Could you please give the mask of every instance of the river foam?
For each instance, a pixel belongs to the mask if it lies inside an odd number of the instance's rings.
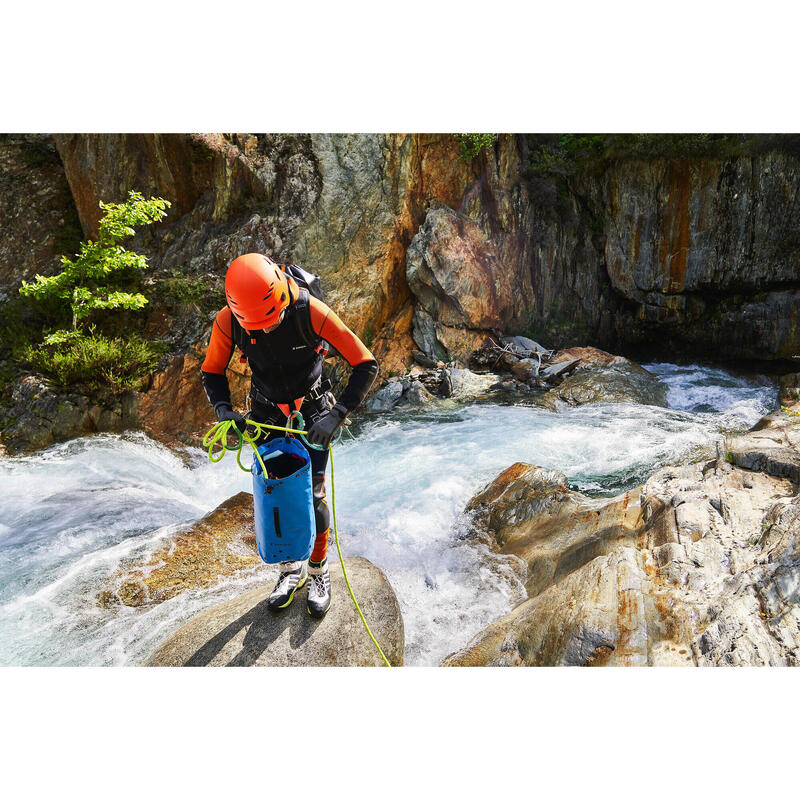
[[[668,384],[670,409],[628,404],[595,404],[554,413],[536,408],[481,404],[454,410],[397,414],[365,422],[357,438],[335,448],[336,500],[342,547],[346,556],[363,555],[385,570],[400,600],[406,631],[406,663],[434,665],[525,596],[517,559],[495,555],[463,536],[469,522],[462,517],[464,505],[479,488],[517,460],[565,471],[573,488],[599,495],[615,494],[637,485],[658,467],[711,447],[719,432],[747,428],[777,404],[776,388],[766,380],[741,378],[706,366],[646,365]],[[249,476],[239,471],[231,455],[220,464],[210,464],[200,450],[188,451],[183,459],[141,434],[94,436],[54,446],[31,457],[0,459],[0,664],[140,664],[164,638],[199,611],[264,581],[258,572],[204,591],[188,592],[151,608],[99,608],[93,597],[125,558],[146,555],[182,526],[196,520],[235,492],[250,489]]]

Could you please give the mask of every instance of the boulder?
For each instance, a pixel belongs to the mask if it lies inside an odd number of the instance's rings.
[[[577,370],[558,386],[550,390],[547,394],[571,406],[602,402],[611,403],[637,403],[667,407],[667,386],[646,369],[621,357],[615,357],[606,367]]]
[[[498,376],[492,373],[488,373],[478,374],[468,369],[454,368],[450,368],[449,372],[453,391],[453,396],[457,398],[465,398],[472,397],[486,393],[491,385],[498,381]]]
[[[595,347],[587,346],[578,346],[559,350],[550,358],[550,363],[554,365],[573,361],[577,359],[579,363],[577,368],[580,370],[587,369],[600,369],[607,366],[613,362],[616,357],[612,354]]]
[[[539,376],[539,368],[538,361],[530,358],[523,358],[515,363],[512,367],[511,371],[515,378],[523,382],[530,382]]]
[[[105,607],[118,604],[134,607],[158,604],[183,592],[213,587],[223,578],[229,578],[251,573],[257,569],[267,569],[257,554],[254,527],[252,493],[241,492],[224,502],[203,518],[168,539],[146,558],[124,563],[97,596],[98,603]]]
[[[381,666],[383,661],[368,635],[348,593],[340,563],[330,566],[333,603],[323,619],[315,619],[306,612],[303,589],[288,608],[276,614],[266,607],[272,587],[271,583],[216,606],[196,616],[169,637],[147,661],[147,666]],[[402,665],[404,654],[404,630],[399,604],[390,584],[381,570],[362,557],[345,559],[348,576],[356,597],[373,634],[393,667]]]
[[[530,596],[534,596],[599,555],[609,552],[621,543],[634,544],[640,528],[639,489],[633,490],[614,498],[593,499],[568,488],[567,476],[562,473],[518,462],[507,469],[472,499],[466,507],[466,512],[472,515],[475,533],[487,538],[501,554],[518,556],[529,566],[526,587]]]
[[[409,388],[404,394],[402,399],[404,404],[415,405],[424,405],[432,402],[435,398],[425,387],[419,380],[412,380]]]
[[[471,501],[468,510],[474,515],[475,535],[506,553],[516,553],[528,563],[528,598],[442,662],[447,665],[795,665],[800,664],[800,497],[797,482],[769,474],[769,461],[752,461],[764,471],[745,470],[731,462],[731,453],[720,446],[717,459],[660,469],[641,487],[609,500],[591,500],[568,490],[565,476],[521,463],[508,469]],[[741,436],[757,450],[760,438],[755,430]],[[786,448],[797,447],[797,440],[787,437]]]
[[[780,410],[761,418],[752,429],[743,435],[727,437],[725,444],[726,456],[729,462],[745,469],[764,472],[777,477],[785,477],[800,485],[800,417]],[[800,410],[800,404],[788,407]]]
[[[493,247],[477,223],[445,206],[435,204],[428,212],[423,224],[410,243],[406,256],[406,271],[409,287],[423,310],[442,325],[477,329],[502,328],[514,305],[513,283],[508,279]]]
[[[403,395],[403,385],[401,381],[397,380],[388,383],[381,389],[373,394],[368,400],[366,404],[366,410],[369,412],[384,412],[390,410],[399,402]]]

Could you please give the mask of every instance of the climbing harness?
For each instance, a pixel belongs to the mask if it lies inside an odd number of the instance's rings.
[[[339,540],[336,515],[333,445],[341,440],[346,426],[341,427],[335,438],[326,448],[308,442],[303,415],[298,411],[293,411],[287,420],[287,428],[248,420],[243,431],[237,427],[237,422],[233,420],[226,420],[216,423],[206,434],[203,439],[203,446],[207,447],[209,460],[217,464],[224,456],[226,451],[236,451],[237,464],[242,471],[252,473],[252,469],[241,465],[241,453],[245,444],[250,445],[260,466],[262,475],[266,476],[268,471],[255,443],[266,430],[283,432],[289,436],[302,436],[307,446],[318,451],[328,449],[331,469],[331,507],[335,542],[342,569],[344,579],[355,608],[370,638],[386,666],[392,666],[372,633],[354,594],[345,566]],[[237,446],[229,446],[228,438],[231,433],[235,434],[238,442]],[[216,444],[222,448],[215,457],[213,450]],[[251,435],[247,430],[251,427],[255,428],[255,434]],[[297,427],[292,426],[296,421]]]

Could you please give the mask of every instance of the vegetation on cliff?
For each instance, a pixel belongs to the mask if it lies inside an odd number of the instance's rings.
[[[131,190],[126,201],[119,203],[99,203],[103,213],[96,241],[89,240],[82,242],[74,259],[62,257],[63,271],[50,277],[37,274],[33,282],[23,281],[19,294],[44,304],[48,330],[41,342],[26,342],[21,350],[21,360],[64,386],[83,384],[94,392],[107,388],[117,391],[132,387],[155,367],[164,349],[160,344],[130,333],[114,335],[114,318],[118,312],[142,310],[149,300],[138,290],[142,272],[148,266],[146,257],[126,249],[121,242],[135,234],[134,227],[149,225],[164,218],[170,203],[162,198],[145,199],[140,193]]]
[[[459,144],[460,156],[465,163],[469,163],[483,151],[491,147],[497,139],[497,134],[485,133],[460,133],[454,135]]]
[[[728,158],[751,155],[768,150],[779,149],[800,155],[800,136],[794,135],[687,133],[673,134],[574,134],[528,135],[530,151],[528,167],[530,176],[559,175],[571,175],[581,171],[596,172],[612,161],[690,158]]]

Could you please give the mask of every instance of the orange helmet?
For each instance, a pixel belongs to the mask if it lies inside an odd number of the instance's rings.
[[[225,277],[225,291],[227,302],[233,314],[245,330],[256,330],[272,327],[279,321],[280,313],[290,304],[290,294],[286,275],[277,265],[264,255],[256,253],[250,253],[238,257],[231,262]]]

